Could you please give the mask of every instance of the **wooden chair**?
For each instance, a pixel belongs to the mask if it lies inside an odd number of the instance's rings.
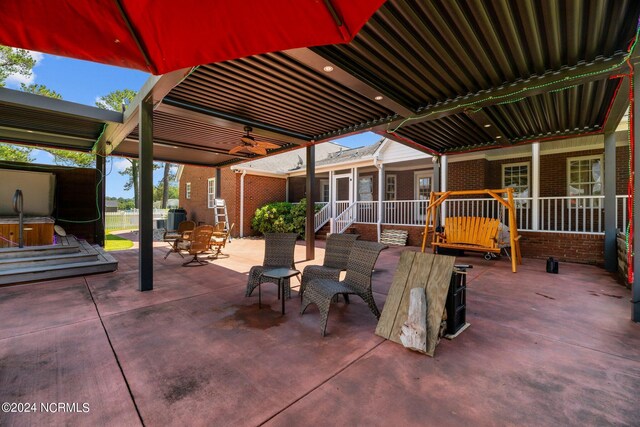
[[[331,302],[335,296],[342,294],[346,296],[351,294],[360,296],[368,305],[372,313],[379,319],[380,312],[376,305],[371,288],[371,280],[372,272],[380,252],[388,246],[377,242],[355,241],[348,259],[346,276],[342,282],[330,279],[313,279],[307,285],[304,292],[301,309],[302,315],[310,303],[316,304],[320,312],[320,323],[322,335],[325,335],[328,314]]]
[[[180,249],[178,247],[178,243],[182,240],[189,238],[189,233],[197,227],[194,221],[183,221],[178,224],[178,230],[166,231],[163,236],[163,241],[164,241],[170,244],[170,248],[164,258],[165,259],[172,253],[177,253],[184,258],[184,256],[180,253]]]
[[[300,288],[300,297],[302,298],[305,288],[310,281],[314,279],[329,279],[339,281],[340,272],[347,269],[347,262],[354,242],[358,239],[359,235],[355,234],[343,234],[333,233],[328,236],[327,240],[323,265],[309,265],[304,268]]]
[[[227,241],[228,241],[235,224],[232,224],[227,231],[224,231],[224,225],[218,230],[214,231],[212,235],[210,244],[210,248],[213,252],[212,258],[216,258],[220,255],[224,255],[221,251],[225,246]]]
[[[295,244],[298,237],[298,233],[265,233],[265,254],[263,264],[259,266],[254,266],[250,268],[245,296],[249,297],[254,289],[260,284],[260,277],[264,271],[277,268],[293,268],[294,264],[294,258]],[[283,285],[286,290],[286,296],[290,296],[290,280],[286,279]],[[277,279],[263,278],[262,283],[267,282],[278,283]]]
[[[213,226],[207,225],[202,225],[197,227],[192,231],[187,239],[180,240],[177,244],[178,248],[187,252],[194,257],[189,261],[181,265],[186,266],[191,266],[194,264],[197,266],[207,265],[207,262],[203,261],[198,258],[198,255],[203,253],[209,250],[210,246],[211,237],[214,229]]]

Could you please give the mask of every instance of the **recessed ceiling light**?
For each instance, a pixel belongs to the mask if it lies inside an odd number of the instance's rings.
[[[323,69],[325,72],[332,72],[334,69],[335,68],[329,65],[326,66],[324,66]]]
[[[31,130],[27,130],[28,133],[33,133],[35,132]]]
[[[491,124],[485,124],[484,127],[487,128],[491,127]]]
[[[497,137],[496,135],[496,139],[500,139],[502,137],[498,135]]]
[[[376,95],[374,99],[378,101],[382,100],[383,98],[383,96],[378,95],[377,97]]]

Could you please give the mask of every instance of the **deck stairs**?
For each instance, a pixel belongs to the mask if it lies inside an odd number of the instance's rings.
[[[0,248],[0,286],[32,281],[39,281],[66,277],[116,271],[119,262],[99,246],[90,244],[83,240],[79,240],[72,236],[58,237],[58,243],[54,245],[35,246],[20,248]]]

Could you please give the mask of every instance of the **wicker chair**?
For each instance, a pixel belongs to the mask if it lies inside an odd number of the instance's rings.
[[[329,279],[338,281],[341,271],[346,270],[347,266],[347,261],[353,245],[359,235],[355,234],[341,234],[333,233],[328,236],[326,243],[326,247],[323,265],[309,265],[304,268],[300,288],[300,297],[302,298],[305,288],[310,281],[314,279]]]
[[[294,257],[295,245],[298,235],[297,233],[265,233],[265,253],[263,265],[251,267],[248,280],[245,296],[249,297],[254,289],[258,286],[260,277],[265,270],[276,268],[293,268],[294,264]],[[290,282],[287,278],[283,286],[286,290],[286,296],[290,296]],[[262,283],[267,282],[277,283],[277,279],[263,278]]]
[[[183,240],[188,238],[191,231],[195,229],[196,225],[194,221],[183,221],[179,223],[177,230],[170,231],[166,231],[163,236],[163,240],[171,245],[171,246],[164,258],[165,259],[172,253],[177,253],[184,258],[184,256],[180,253],[180,249],[178,247],[178,243]]]
[[[210,246],[211,237],[214,229],[213,226],[207,225],[202,225],[195,228],[190,234],[188,239],[181,240],[177,243],[178,249],[187,251],[187,252],[194,257],[189,261],[183,264],[183,266],[200,266],[205,265],[208,263],[199,259],[198,260],[198,255],[209,250]]]
[[[352,294],[360,296],[368,305],[373,314],[379,319],[380,313],[377,307],[372,293],[371,284],[372,271],[380,252],[388,246],[377,242],[355,241],[348,259],[346,276],[343,282],[329,279],[314,279],[308,283],[304,292],[301,310],[302,315],[310,303],[316,304],[320,312],[321,330],[323,336],[325,335],[328,313],[332,299],[337,295],[342,294],[347,295]]]

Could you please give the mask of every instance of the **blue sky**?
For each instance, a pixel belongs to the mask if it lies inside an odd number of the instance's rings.
[[[126,89],[139,90],[150,75],[140,71],[33,52],[37,63],[30,78],[25,78],[21,76],[11,76],[6,83],[6,87],[13,89],[20,89],[20,83],[31,83],[42,84],[61,94],[64,100],[94,106],[98,98],[116,90]],[[118,173],[128,165],[128,160],[116,157],[109,160],[107,166],[108,173],[106,190],[107,196],[122,197],[133,197],[133,191],[124,191],[123,187],[126,179]],[[336,142],[349,147],[357,147],[372,144],[380,139],[379,135],[368,132],[335,140]],[[52,163],[52,156],[47,153],[39,151],[35,156],[37,163]],[[162,176],[162,170],[155,170],[154,175],[154,182],[158,182]]]

